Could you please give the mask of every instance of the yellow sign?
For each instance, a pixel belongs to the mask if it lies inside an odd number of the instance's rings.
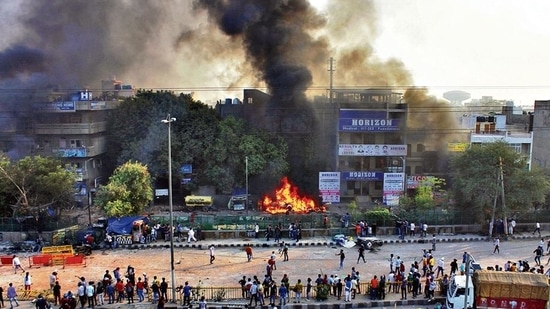
[[[468,143],[448,143],[448,151],[451,152],[462,152],[466,151],[469,147],[470,144]]]

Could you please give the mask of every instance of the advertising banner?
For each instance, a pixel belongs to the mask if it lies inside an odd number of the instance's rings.
[[[342,156],[407,156],[407,145],[398,145],[376,144],[339,144],[339,155]]]
[[[74,112],[76,111],[75,106],[75,102],[73,101],[60,101],[56,102],[49,102],[45,104],[41,104],[42,110],[52,111],[69,112]]]
[[[382,172],[364,171],[343,171],[342,174],[342,179],[348,181],[356,180],[357,181],[382,181],[384,178],[384,173]]]
[[[404,173],[385,173],[384,175],[383,194],[383,198],[385,205],[392,206],[399,206],[399,199],[403,192],[404,184]]]
[[[322,198],[323,204],[328,202],[333,203],[340,203],[340,172],[319,172],[319,190]]]
[[[339,115],[339,132],[379,132],[388,131],[392,132],[399,131],[400,127],[399,119],[388,119],[386,111],[374,111],[354,109],[341,109]]]
[[[468,143],[448,143],[448,151],[451,152],[464,152],[469,148],[470,144]]]
[[[434,176],[407,176],[407,189],[414,189],[418,188],[419,184],[419,183],[424,182],[426,183],[430,181],[431,180],[433,180]]]

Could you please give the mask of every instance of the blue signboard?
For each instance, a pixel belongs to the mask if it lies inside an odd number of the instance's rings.
[[[342,178],[344,180],[348,180],[369,181],[382,181],[384,178],[384,173],[382,172],[364,171],[343,171],[345,172],[341,172]]]
[[[191,174],[192,172],[192,164],[184,164],[180,169],[181,173],[184,174]]]
[[[49,102],[41,105],[42,109],[45,110],[52,111],[71,112],[75,112],[75,102],[73,101],[60,101],[56,102]]]
[[[392,132],[400,130],[400,123],[399,119],[388,119],[386,111],[351,110],[353,109],[341,109],[339,116],[339,132],[381,132],[388,131]]]

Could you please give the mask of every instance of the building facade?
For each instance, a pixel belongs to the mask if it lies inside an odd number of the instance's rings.
[[[33,121],[34,141],[35,145],[33,155],[50,156],[59,156],[67,166],[73,168],[77,174],[77,182],[75,186],[75,201],[78,206],[87,205],[91,203],[93,193],[102,181],[106,181],[103,166],[104,157],[108,150],[106,145],[107,129],[107,119],[110,111],[118,107],[118,100],[105,101],[95,100],[91,91],[84,90],[72,95],[68,100],[54,100],[50,102],[40,102],[35,104]]]

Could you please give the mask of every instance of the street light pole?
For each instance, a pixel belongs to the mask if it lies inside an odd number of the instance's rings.
[[[248,212],[249,202],[249,191],[248,174],[248,156],[246,156],[245,159],[245,166],[246,190],[246,208]]]
[[[170,114],[168,114],[167,118],[160,121],[168,125],[168,170],[169,186],[168,191],[169,199],[170,237],[170,252],[171,278],[172,298],[172,302],[176,301],[175,295],[176,291],[175,284],[175,277],[174,254],[174,244],[173,240],[174,232],[173,206],[172,197],[172,169],[171,146],[171,123],[177,120],[176,118],[170,117]]]

